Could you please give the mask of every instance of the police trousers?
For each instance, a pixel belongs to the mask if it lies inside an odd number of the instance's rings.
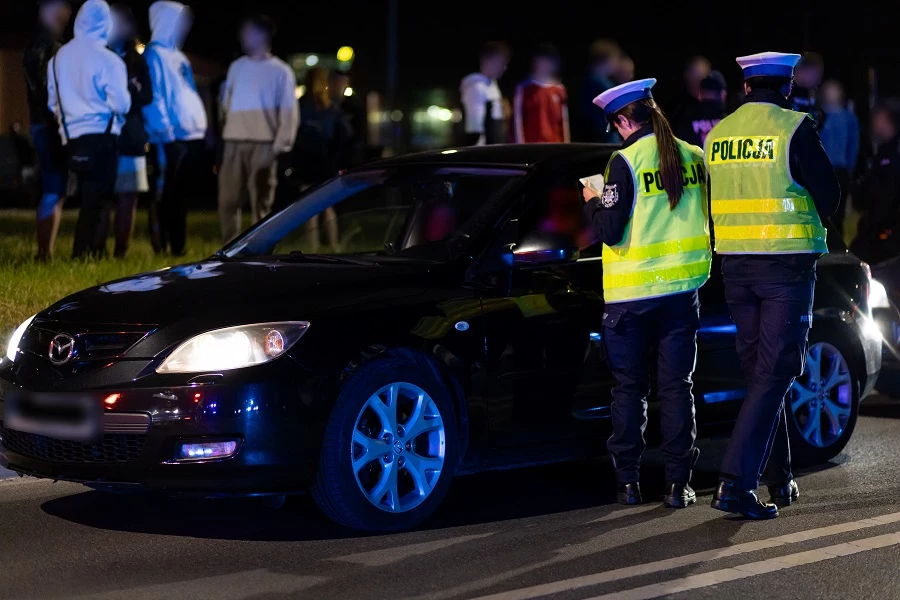
[[[768,485],[780,485],[792,479],[789,443],[784,399],[796,377],[802,374],[806,356],[815,282],[759,284],[733,284],[726,280],[725,289],[729,310],[737,328],[737,349],[748,385],[748,389],[721,467],[721,479],[735,482],[741,490],[756,490],[764,473]]]
[[[611,413],[613,432],[606,445],[614,463],[617,480],[622,483],[638,482],[641,457],[646,445],[644,435],[648,422],[647,411],[651,380],[650,376],[652,347],[656,347],[657,394],[660,405],[662,443],[665,465],[665,477],[668,482],[688,483],[698,452],[695,447],[696,431],[694,399],[692,393],[692,375],[696,365],[697,346],[696,339],[700,324],[698,294],[694,291],[665,297],[606,305],[603,321],[603,339],[608,362],[617,383],[612,391]]]

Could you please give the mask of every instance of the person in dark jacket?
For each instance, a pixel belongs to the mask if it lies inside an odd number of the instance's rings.
[[[822,128],[826,116],[818,103],[818,90],[824,76],[824,61],[822,56],[815,52],[805,52],[796,68],[794,83],[790,99],[793,110],[810,114],[818,128]]]
[[[853,192],[853,205],[863,213],[859,223],[857,236],[851,245],[851,251],[869,264],[875,264],[900,255],[900,117],[891,107],[881,106],[872,113],[870,122],[871,138],[877,150],[865,174],[856,185]]]
[[[368,146],[367,137],[367,120],[365,103],[361,96],[350,87],[350,79],[349,74],[343,71],[331,71],[328,89],[333,103],[338,104],[341,108],[349,124],[351,134],[344,156],[339,165],[340,170],[358,166],[366,162],[366,154]]]
[[[610,128],[608,122],[602,112],[597,110],[593,103],[595,98],[616,85],[615,77],[620,71],[619,63],[622,58],[622,50],[616,42],[608,39],[601,39],[594,42],[589,48],[590,67],[581,89],[576,140],[594,143],[620,143],[621,138],[614,128]]]
[[[685,107],[676,126],[676,137],[696,146],[703,147],[707,135],[727,114],[726,106],[727,90],[726,81],[721,73],[717,71],[712,71],[699,84],[698,102]]]
[[[300,127],[293,151],[294,177],[300,192],[325,181],[337,174],[342,157],[346,155],[346,147],[352,135],[349,124],[340,106],[331,99],[328,89],[329,73],[321,67],[312,67],[307,74],[305,82],[305,94],[300,100]],[[333,208],[323,210],[325,234],[329,246],[334,250],[338,248],[339,238],[337,215]],[[311,252],[318,251],[320,240],[319,230],[321,217],[317,216],[309,220],[306,225],[311,239]]]
[[[60,221],[63,202],[70,191],[68,171],[62,141],[58,132],[55,118],[48,108],[47,75],[48,63],[64,42],[63,37],[72,15],[71,3],[65,0],[40,0],[38,26],[34,39],[25,50],[23,63],[30,116],[30,133],[38,159],[42,190],[37,212],[37,260],[49,260],[52,256]]]
[[[700,84],[711,72],[711,62],[704,56],[698,55],[691,58],[686,64],[683,73],[683,79],[684,91],[681,99],[674,109],[671,113],[671,122],[680,124],[683,120],[683,115],[692,111],[699,101],[698,99],[700,92]]]
[[[129,81],[128,85],[132,100],[131,107],[119,138],[119,159],[116,189],[119,198],[115,221],[115,257],[122,257],[126,255],[132,237],[139,194],[149,192],[146,150],[148,136],[145,130],[142,112],[143,107],[149,105],[153,99],[153,93],[148,65],[137,49],[137,22],[129,5],[117,3],[111,6],[113,26],[109,47],[122,58],[126,65]]]

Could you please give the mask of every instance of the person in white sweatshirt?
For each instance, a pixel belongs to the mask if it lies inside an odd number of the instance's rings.
[[[158,207],[151,211],[152,216],[158,214],[159,222],[151,225],[159,228],[158,238],[154,239],[157,252],[169,250],[174,256],[183,256],[185,252],[187,221],[187,184],[201,154],[208,127],[207,111],[198,92],[191,65],[181,48],[191,28],[192,16],[190,9],[179,2],[160,0],[150,6],[149,15],[152,37],[144,53],[150,72],[153,91],[153,102],[143,109],[144,122],[150,141],[163,147],[166,166],[163,189]]]
[[[473,145],[497,144],[506,142],[504,102],[497,80],[505,73],[510,59],[510,48],[504,42],[487,42],[480,55],[480,70],[463,78],[460,87],[460,95],[464,110],[465,145]]]
[[[245,19],[240,29],[239,38],[245,55],[232,63],[222,90],[221,107],[224,126],[222,134],[224,145],[219,171],[219,209],[223,242],[230,242],[241,231],[241,212],[244,195],[248,195],[254,224],[271,213],[275,198],[279,156],[292,151],[299,125],[299,110],[295,95],[296,79],[293,69],[270,52],[276,28],[271,18],[256,14]]]
[[[48,106],[57,118],[70,165],[78,180],[82,204],[76,227],[73,256],[77,258],[89,254],[98,255],[104,253],[108,226],[105,215],[115,200],[115,186],[118,163],[117,139],[131,104],[126,67],[123,61],[106,47],[112,24],[110,6],[103,0],[86,0],[75,19],[74,39],[62,47],[48,65]]]

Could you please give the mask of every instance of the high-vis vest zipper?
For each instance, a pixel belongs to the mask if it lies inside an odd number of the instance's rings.
[[[791,139],[807,115],[766,103],[748,103],[720,122],[707,136],[705,152],[706,165],[711,179],[711,209],[714,225],[716,252],[723,254],[752,254],[827,253],[827,233],[821,222],[812,199],[807,190],[794,181],[790,173],[789,154]]]
[[[711,258],[707,205],[705,200],[706,173],[700,149],[678,140],[684,164],[683,171],[684,195],[674,210],[670,209],[669,199],[662,185],[657,144],[654,135],[648,135],[628,147],[617,152],[627,163],[634,179],[636,198],[631,218],[621,242],[612,247],[604,245],[602,254],[604,299],[609,304],[663,296],[696,290],[709,279]]]

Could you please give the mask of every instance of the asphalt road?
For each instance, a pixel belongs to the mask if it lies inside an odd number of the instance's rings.
[[[756,523],[730,518],[708,507],[723,444],[707,442],[695,480],[703,495],[698,506],[682,511],[664,510],[656,501],[634,509],[617,506],[610,491],[611,469],[606,461],[486,474],[457,480],[442,511],[422,530],[404,534],[361,536],[334,527],[317,514],[307,498],[276,510],[253,500],[181,501],[135,496],[108,496],[76,485],[15,478],[0,480],[0,598],[205,599],[223,600],[292,598],[337,599],[558,598],[562,599],[723,598],[900,598],[900,402],[880,398],[867,402],[850,447],[831,464],[798,474],[803,498],[775,521]],[[651,463],[644,474],[647,483],[662,475],[658,466]]]

